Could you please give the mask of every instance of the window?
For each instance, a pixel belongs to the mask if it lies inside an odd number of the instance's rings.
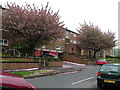
[[[68,53],[73,54],[74,52],[74,48],[72,46],[70,49],[70,52]]]
[[[0,45],[8,46],[8,40],[4,39],[2,40],[0,40]]]
[[[73,51],[74,50],[72,46],[71,50]]]
[[[88,56],[91,56],[91,50],[88,50]]]
[[[74,41],[73,43],[76,44],[78,42]]]
[[[110,71],[115,72],[119,72],[119,66],[117,65],[104,65],[106,66],[102,66],[100,71]]]
[[[69,39],[70,37],[70,35],[68,31],[66,31],[66,38]]]
[[[67,34],[70,32],[66,31],[66,35]]]
[[[60,38],[56,39],[59,41],[66,40],[64,38]]]
[[[66,38],[69,39],[70,38],[67,34]]]
[[[7,44],[7,40],[4,40],[4,44]]]
[[[63,37],[62,40],[65,40]]]
[[[76,34],[74,34],[74,37],[76,37]]]
[[[77,43],[80,44],[80,42]]]
[[[58,38],[58,41],[61,41],[61,38]]]
[[[61,49],[64,49],[64,46],[62,46]]]
[[[58,50],[61,49],[59,45],[56,45],[56,49]]]

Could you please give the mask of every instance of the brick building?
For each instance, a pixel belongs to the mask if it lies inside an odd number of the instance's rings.
[[[20,52],[17,50],[13,49],[14,39],[13,35],[14,37],[13,33],[12,33],[7,30],[2,29],[2,15],[7,9],[3,7],[0,5],[0,48],[1,52],[7,55],[9,54],[9,56],[12,55],[13,56],[17,55],[17,57],[20,57]]]
[[[40,53],[35,55],[41,56],[39,55],[42,54],[48,53],[56,55],[60,57],[62,57],[63,60],[75,62],[80,62],[81,64],[82,58],[81,60],[81,56],[89,56],[93,54],[93,51],[88,49],[85,50],[84,48],[84,50],[79,48],[79,42],[78,38],[79,34],[70,30],[67,29],[63,32],[66,34],[64,34],[65,36],[64,37],[57,40],[51,41],[48,45],[44,45],[42,48],[42,52],[41,53],[41,49],[37,49],[40,50],[35,52]],[[111,55],[113,54],[112,49],[110,50],[105,50],[107,51],[102,50],[98,52],[97,52],[96,56],[99,57],[105,57],[107,55]]]
[[[2,52],[2,46],[6,45],[7,41],[3,40],[2,35],[2,30],[3,32],[2,25],[2,15],[5,10],[7,10],[3,7],[2,6],[2,5],[0,5],[0,52]]]

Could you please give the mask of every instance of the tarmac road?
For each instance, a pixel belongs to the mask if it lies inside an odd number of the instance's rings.
[[[84,69],[81,71],[68,72],[64,73],[59,73],[61,74],[47,76],[41,77],[39,77],[25,79],[37,88],[42,88],[40,89],[45,88],[87,88],[85,89],[90,88],[97,88],[96,83],[96,78],[97,72],[100,67],[101,66],[95,65],[88,65],[87,64],[86,69]]]

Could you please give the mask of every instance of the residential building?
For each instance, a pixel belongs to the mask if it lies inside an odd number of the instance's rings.
[[[7,9],[3,7],[0,5],[0,48],[1,52],[9,56],[11,55],[14,56],[20,57],[20,52],[17,50],[13,49],[14,40],[13,33],[11,33],[7,30],[2,29],[2,15]]]
[[[3,41],[2,38],[2,16],[4,10],[5,10],[4,6],[3,8],[1,4],[0,7],[0,52],[2,52],[2,45],[5,45],[6,43],[6,41]]]
[[[40,56],[47,53],[52,54],[52,55],[60,57],[62,60],[70,61],[75,62],[80,62],[81,64],[81,60],[83,62],[81,58],[81,56],[89,56],[93,55],[93,51],[88,49],[85,50],[84,48],[84,50],[79,48],[79,43],[80,45],[79,41],[78,36],[79,38],[79,34],[73,31],[66,29],[65,29],[64,33],[65,33],[63,37],[56,40],[51,41],[49,44],[45,45],[42,46],[42,48],[38,48],[35,52],[35,56]],[[98,52],[97,52],[96,56],[99,57],[103,57],[107,55],[112,55],[113,51],[112,53],[112,50],[105,50],[107,51],[102,50]]]
[[[120,56],[120,2],[118,2],[118,56]]]
[[[78,37],[78,33],[72,31],[67,29],[65,29],[64,33],[65,33],[63,37],[56,40],[51,41],[49,44],[43,46],[42,49],[40,47],[35,53],[36,56],[41,56],[39,55],[48,53],[53,54],[62,58],[63,58],[64,54],[64,52],[73,53],[77,53],[77,51],[78,51],[76,47],[78,44],[78,39],[77,41]]]

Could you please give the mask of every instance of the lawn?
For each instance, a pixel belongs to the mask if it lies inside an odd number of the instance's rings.
[[[15,72],[9,72],[19,76],[23,77],[24,76],[29,75],[35,72],[36,71],[19,71]]]
[[[38,70],[36,71],[21,71],[9,72],[19,76],[23,77],[27,75],[33,74],[37,72],[41,72],[42,73],[51,71],[49,70]]]

